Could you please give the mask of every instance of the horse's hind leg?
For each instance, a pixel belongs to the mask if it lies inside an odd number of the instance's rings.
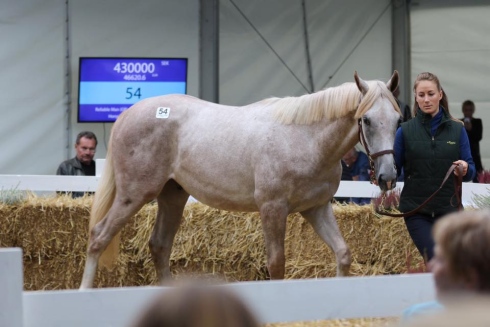
[[[300,213],[310,223],[316,232],[321,238],[332,250],[336,256],[337,266],[337,276],[348,276],[351,263],[351,254],[341,234],[330,203],[326,204],[327,205],[312,208]]]
[[[162,282],[171,279],[171,275],[169,263],[173,241],[182,219],[183,211],[188,199],[189,195],[180,185],[173,180],[169,180],[158,197],[158,211],[156,221],[149,244],[150,250],[155,266],[157,276]]]
[[[87,251],[87,260],[80,289],[91,288],[94,280],[97,264],[101,255],[108,246],[110,242],[128,221],[145,203],[147,199],[138,199],[134,197],[128,200],[130,198],[116,195],[115,199],[107,214],[100,222],[96,224],[92,230]]]
[[[272,279],[283,279],[285,274],[285,258],[284,247],[286,228],[287,215],[288,215],[287,205],[281,201],[272,201],[261,204],[260,207],[260,213],[266,249],[267,259],[267,265],[271,280]]]

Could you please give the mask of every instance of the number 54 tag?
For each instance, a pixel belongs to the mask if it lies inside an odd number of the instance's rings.
[[[158,107],[156,111],[156,118],[163,118],[165,119],[169,117],[170,109],[171,108],[165,107]]]

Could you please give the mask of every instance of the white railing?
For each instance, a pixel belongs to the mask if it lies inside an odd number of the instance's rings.
[[[96,191],[100,176],[67,176],[45,175],[0,175],[0,190],[9,190],[13,189],[20,190],[29,190],[35,192],[75,191],[90,192]],[[378,187],[367,182],[355,181],[341,181],[339,188],[335,195],[337,197],[360,197],[371,198],[376,197],[381,193]],[[473,203],[472,199],[475,194],[488,196],[490,193],[490,184],[467,183],[463,183],[463,202],[465,205]],[[402,190],[404,182],[397,182],[396,190]],[[192,197],[190,201],[195,201]]]
[[[230,283],[219,287],[231,288],[251,309],[262,323],[378,317],[399,317],[404,309],[415,303],[433,300],[435,298],[433,281],[431,274],[314,279],[300,280],[246,282]],[[22,291],[23,284],[22,269],[22,253],[20,249],[0,249],[0,326],[19,327],[90,327],[127,326],[155,294],[166,289],[159,287],[140,287],[99,289],[84,291],[73,290],[55,291]]]
[[[29,190],[35,192],[75,191],[88,192],[92,192],[96,191],[99,180],[104,168],[105,159],[96,159],[96,176],[67,176],[45,175],[0,175],[0,190],[8,190],[12,189],[23,190]],[[380,193],[380,188],[367,182],[353,181],[341,181],[335,197],[361,197],[370,198],[377,197]],[[490,185],[474,183],[463,183],[463,204],[470,204],[474,195],[489,195],[490,191]],[[404,184],[403,182],[397,182],[396,190],[401,190]],[[191,202],[196,201],[191,196]]]

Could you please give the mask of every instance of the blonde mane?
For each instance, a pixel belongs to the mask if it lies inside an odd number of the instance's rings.
[[[324,119],[329,120],[334,120],[342,117],[356,110],[354,118],[358,119],[367,112],[380,97],[386,97],[400,114],[401,113],[397,103],[391,92],[387,89],[386,84],[380,81],[367,81],[369,89],[365,96],[361,97],[361,93],[358,89],[356,83],[345,83],[336,87],[328,88],[318,92],[297,97],[273,98],[264,100],[274,106],[273,114],[275,119],[284,124],[298,124],[309,125]]]

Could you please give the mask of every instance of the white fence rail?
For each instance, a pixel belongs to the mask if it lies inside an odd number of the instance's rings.
[[[104,167],[105,159],[96,159],[96,176],[67,176],[45,175],[0,175],[0,190],[27,190],[35,192],[47,192],[66,191],[73,192],[77,191],[86,192],[95,192]],[[353,181],[341,181],[339,188],[334,197],[360,197],[371,198],[376,197],[381,193],[378,187],[367,182]],[[490,195],[490,185],[473,183],[463,183],[463,201],[464,205],[473,203],[472,199],[475,194],[482,195]],[[397,182],[396,190],[401,190],[404,184],[403,182]],[[190,202],[197,201],[191,197]]]
[[[430,274],[336,278],[301,280],[247,282],[232,283],[220,286],[230,288],[247,303],[262,323],[302,321],[346,318],[391,317],[400,316],[403,310],[414,303],[429,301],[435,298],[433,281]],[[0,326],[17,327],[92,327],[127,326],[157,292],[166,290],[160,287],[140,287],[99,289],[84,291],[73,290],[55,291],[22,291],[22,253],[20,249],[0,249]]]
[[[75,191],[90,192],[96,191],[100,176],[67,176],[45,175],[0,175],[0,190],[29,190],[35,192]],[[355,181],[341,181],[339,188],[335,195],[337,197],[360,197],[371,198],[376,197],[381,193],[378,187],[367,182]],[[467,183],[463,183],[463,204],[472,204],[474,195],[490,195],[490,184]],[[402,190],[404,182],[397,182],[396,190]]]

